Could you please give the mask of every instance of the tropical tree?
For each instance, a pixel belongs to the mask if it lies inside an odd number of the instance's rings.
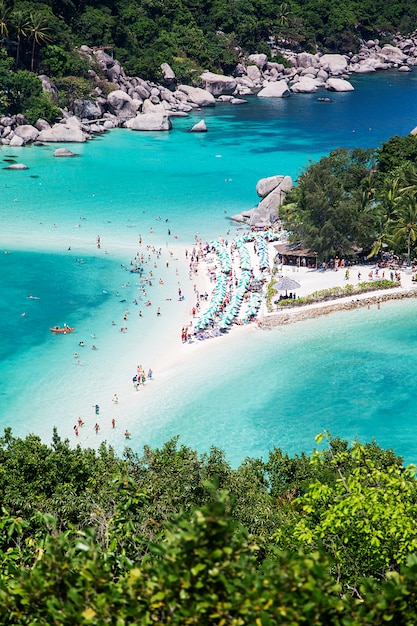
[[[29,20],[27,14],[21,10],[17,10],[12,13],[12,24],[14,31],[16,35],[17,42],[16,59],[16,68],[19,68],[19,62],[21,43],[21,39],[27,37],[29,30]]]
[[[31,60],[31,71],[34,71],[34,65],[36,46],[40,46],[52,40],[52,38],[49,33],[48,21],[45,16],[39,13],[31,13],[29,17],[29,24],[28,28],[29,36],[32,41]]]
[[[414,189],[410,189],[405,192],[395,213],[395,217],[393,225],[393,239],[398,242],[399,245],[405,241],[407,246],[407,262],[410,263],[411,251],[411,246],[417,241],[417,198]]]
[[[354,244],[368,243],[367,234],[363,224],[370,219],[363,210],[362,181],[369,178],[371,169],[371,151],[357,150],[352,151],[342,149],[334,151],[328,156],[313,164],[302,173],[298,180],[298,186],[285,198],[291,209],[287,211],[285,205],[280,212],[284,227],[291,232],[292,241],[302,241],[306,247],[317,252],[321,260],[353,254]]]
[[[8,20],[10,13],[8,9],[4,0],[0,0],[0,42],[3,46],[8,36]]]
[[[372,449],[355,442],[350,449],[329,454],[325,451],[315,452],[311,462],[319,467],[330,465],[338,473],[338,479],[333,483],[315,481],[311,483],[307,492],[297,502],[304,514],[294,528],[294,536],[305,547],[316,549],[321,546],[334,558],[335,564],[334,572],[338,580],[360,598],[359,583],[363,576],[384,579],[388,570],[399,570],[401,563],[406,563],[410,554],[417,551],[417,529],[414,522],[417,514],[417,485],[414,466],[407,468],[392,463],[387,469]]]

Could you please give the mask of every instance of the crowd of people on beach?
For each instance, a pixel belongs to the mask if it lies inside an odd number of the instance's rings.
[[[197,300],[192,309],[192,318],[199,314],[199,318],[192,329],[182,329],[181,338],[183,343],[189,342],[193,338],[200,340],[221,335],[229,330],[233,324],[238,325],[244,325],[256,319],[263,298],[259,293],[270,276],[270,266],[268,245],[270,241],[276,241],[281,237],[281,233],[270,230],[264,233],[256,233],[252,231],[236,237],[230,241],[225,237],[201,247],[195,263],[205,260],[209,281],[215,285],[208,306],[201,307],[201,295],[197,293]],[[208,296],[204,293],[203,301],[207,302]]]
[[[181,331],[181,342],[186,344],[209,337],[219,336],[231,323],[242,324],[255,318],[260,302],[259,294],[253,301],[252,281],[258,282],[258,286],[265,282],[269,267],[266,246],[269,234],[248,233],[234,239],[221,238],[216,242],[202,242],[196,234],[194,244],[184,250],[189,280],[193,282],[191,305],[187,309],[189,313],[188,323],[184,324]],[[167,250],[147,243],[140,234],[138,238],[139,249],[129,263],[120,267],[135,278],[125,281],[115,293],[103,289],[103,296],[117,298],[119,303],[126,304],[121,313],[122,320],[117,323],[117,316],[111,321],[111,325],[118,327],[123,334],[128,332],[129,322],[133,315],[142,318],[146,307],[153,311],[157,318],[162,317],[164,308],[160,293],[167,294],[159,290],[165,283],[165,272],[175,272],[176,282],[176,295],[171,294],[164,300],[183,302],[190,288],[184,289],[180,279],[173,252],[167,244]],[[138,392],[154,379],[152,368],[145,368],[138,364],[131,378],[134,392]],[[92,428],[98,436],[102,431],[99,404],[93,404],[96,420]],[[79,365],[85,363],[78,357],[89,342],[81,339],[73,355]],[[79,437],[81,429],[85,427],[84,419],[80,417],[74,427],[75,436]],[[106,420],[113,431],[120,419],[110,415]],[[115,408],[119,403],[118,395],[114,393],[113,404]],[[134,287],[138,291],[131,300],[128,295]],[[97,248],[101,248],[101,237],[97,236]],[[97,346],[94,342],[90,348],[97,351]],[[130,433],[126,428],[125,437],[130,438]],[[214,287],[209,294],[208,284]],[[95,334],[91,334],[92,341],[96,341]],[[129,308],[129,301],[135,310]],[[172,280],[168,283],[172,288]]]

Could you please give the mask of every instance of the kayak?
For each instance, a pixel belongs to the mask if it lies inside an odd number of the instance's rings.
[[[70,333],[75,331],[75,328],[69,327],[70,326],[60,327],[56,326],[52,328],[50,328],[50,330],[51,332],[61,334],[65,334]]]

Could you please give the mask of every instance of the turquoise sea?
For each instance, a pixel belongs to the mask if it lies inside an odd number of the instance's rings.
[[[255,188],[258,179],[276,174],[290,174],[295,180],[304,166],[337,147],[375,147],[393,135],[404,135],[417,125],[417,74],[384,73],[353,78],[354,92],[332,95],[333,103],[319,103],[316,95],[296,95],[284,100],[251,99],[247,105],[235,106],[224,104],[194,113],[190,118],[174,119],[171,133],[137,133],[118,129],[82,145],[68,145],[78,155],[70,160],[52,157],[57,145],[20,148],[0,147],[0,250],[9,254],[0,254],[0,413],[1,427],[11,426],[17,436],[33,432],[50,441],[53,426],[74,441],[72,430],[77,415],[82,414],[89,428],[95,417],[91,406],[99,401],[109,423],[114,385],[118,381],[117,352],[134,343],[138,357],[171,349],[170,344],[159,341],[167,328],[180,331],[181,317],[192,299],[192,284],[188,284],[184,259],[176,259],[175,244],[192,246],[196,234],[204,240],[237,231],[227,217],[257,204]],[[218,341],[200,358],[171,368],[157,394],[149,394],[138,402],[130,446],[139,451],[144,444],[160,445],[174,434],[203,453],[213,445],[221,446],[235,466],[247,456],[265,456],[274,445],[291,452],[313,449],[315,435],[324,428],[349,439],[376,440],[383,446],[392,446],[409,461],[417,461],[414,406],[416,357],[415,302],[386,304],[380,311],[361,310],[305,322],[264,333],[250,333],[241,341]],[[162,248],[156,269],[153,256],[147,268],[165,283],[159,291],[155,283],[146,295],[163,308],[163,328],[153,312],[144,308],[142,319],[136,313],[146,301],[137,277],[125,272],[137,250],[147,253],[146,244]],[[85,435],[79,442],[91,446],[105,439],[121,451],[126,443],[120,429],[113,432],[103,425],[100,436]],[[52,336],[48,327],[66,322],[76,326],[78,333],[67,337]],[[200,119],[206,120],[208,134],[193,134],[188,131]],[[180,281],[186,295],[185,304],[170,302]],[[129,334],[118,331],[127,306],[130,310]],[[28,164],[28,171],[12,171],[3,169],[12,161]],[[123,423],[123,402],[116,409],[118,422]],[[78,351],[83,367],[78,367],[73,352]],[[97,234],[101,239],[100,251],[96,246]],[[78,349],[81,338],[88,346]],[[100,350],[91,352],[93,342]]]

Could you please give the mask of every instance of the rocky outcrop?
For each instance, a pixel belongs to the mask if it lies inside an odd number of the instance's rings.
[[[287,83],[283,80],[281,81],[267,84],[257,95],[262,98],[279,98],[286,97],[290,96],[290,92]]]
[[[215,98],[210,92],[205,89],[193,87],[186,85],[180,85],[177,89],[187,95],[188,100],[201,107],[214,106],[215,104]]]
[[[125,127],[137,131],[166,131],[172,129],[172,123],[163,105],[152,105],[149,101],[143,112],[130,119],[125,122]]]
[[[256,95],[262,98],[283,98],[293,94],[315,93],[320,90],[341,91],[352,91],[354,86],[347,80],[350,75],[356,73],[365,74],[387,69],[408,72],[417,64],[417,32],[405,37],[393,37],[391,43],[380,46],[378,39],[363,41],[357,54],[344,55],[298,52],[276,45],[271,45],[271,59],[265,54],[253,54],[240,59],[231,77],[206,71],[201,74],[198,86],[178,85],[175,73],[167,62],[160,65],[163,75],[159,85],[138,76],[128,77],[119,61],[100,48],[80,47],[79,53],[92,64],[87,74],[95,86],[90,99],[79,99],[62,111],[63,123],[52,127],[44,120],[38,120],[33,126],[39,133],[38,137],[24,131],[15,132],[18,127],[29,126],[27,121],[20,115],[0,118],[0,143],[13,146],[25,145],[30,142],[83,141],[109,129],[123,126],[137,130],[168,130],[172,127],[171,118],[186,116],[197,108],[215,105],[219,102],[235,105],[246,103],[246,96]],[[41,74],[40,79],[43,88],[57,103],[58,91],[48,76]],[[275,62],[273,56],[276,51],[286,60],[281,63]],[[75,116],[79,122],[77,127],[68,120]],[[164,107],[155,111],[152,106]],[[201,130],[197,124],[194,131]]]
[[[39,134],[39,132],[34,126],[30,125],[22,125],[16,127],[14,131],[14,136],[21,138],[24,144],[32,142],[36,140]]]
[[[291,91],[294,93],[315,93],[318,89],[318,88],[322,86],[322,81],[312,77],[308,76],[301,76],[295,83],[291,85]]]
[[[266,194],[258,205],[251,212],[249,220],[249,226],[267,226],[276,223],[279,218],[278,211],[285,198],[285,194],[292,186],[292,180],[290,176],[277,176],[269,178],[269,184],[277,183],[270,192]],[[263,186],[258,183],[257,188]]]
[[[216,97],[226,94],[231,94],[235,91],[237,84],[235,79],[231,77],[215,74],[211,72],[205,72],[201,75],[202,87]]]
[[[51,128],[40,131],[37,140],[41,142],[74,142],[78,143],[85,142],[88,136],[81,128],[81,123],[74,116],[61,123],[54,124]]]
[[[277,175],[259,180],[256,186],[256,190],[258,194],[262,199],[257,207],[249,211],[242,212],[241,214],[234,215],[231,219],[238,222],[244,222],[254,227],[267,227],[278,222],[279,218],[278,211],[285,198],[286,193],[292,186],[292,180],[290,176]]]
[[[128,94],[121,90],[117,90],[110,93],[107,98],[107,104],[110,112],[114,114],[116,117],[126,119],[132,118],[136,115],[138,108],[137,104],[133,100]]]
[[[259,197],[264,198],[274,190],[282,185],[284,178],[288,178],[290,177],[285,177],[281,175],[271,176],[272,177],[263,178],[259,180],[256,186],[256,192]],[[292,182],[290,180],[291,184],[292,186]]]
[[[339,78],[329,78],[325,84],[325,88],[330,91],[339,92],[345,92],[352,91],[355,89],[350,82],[346,80]]]

